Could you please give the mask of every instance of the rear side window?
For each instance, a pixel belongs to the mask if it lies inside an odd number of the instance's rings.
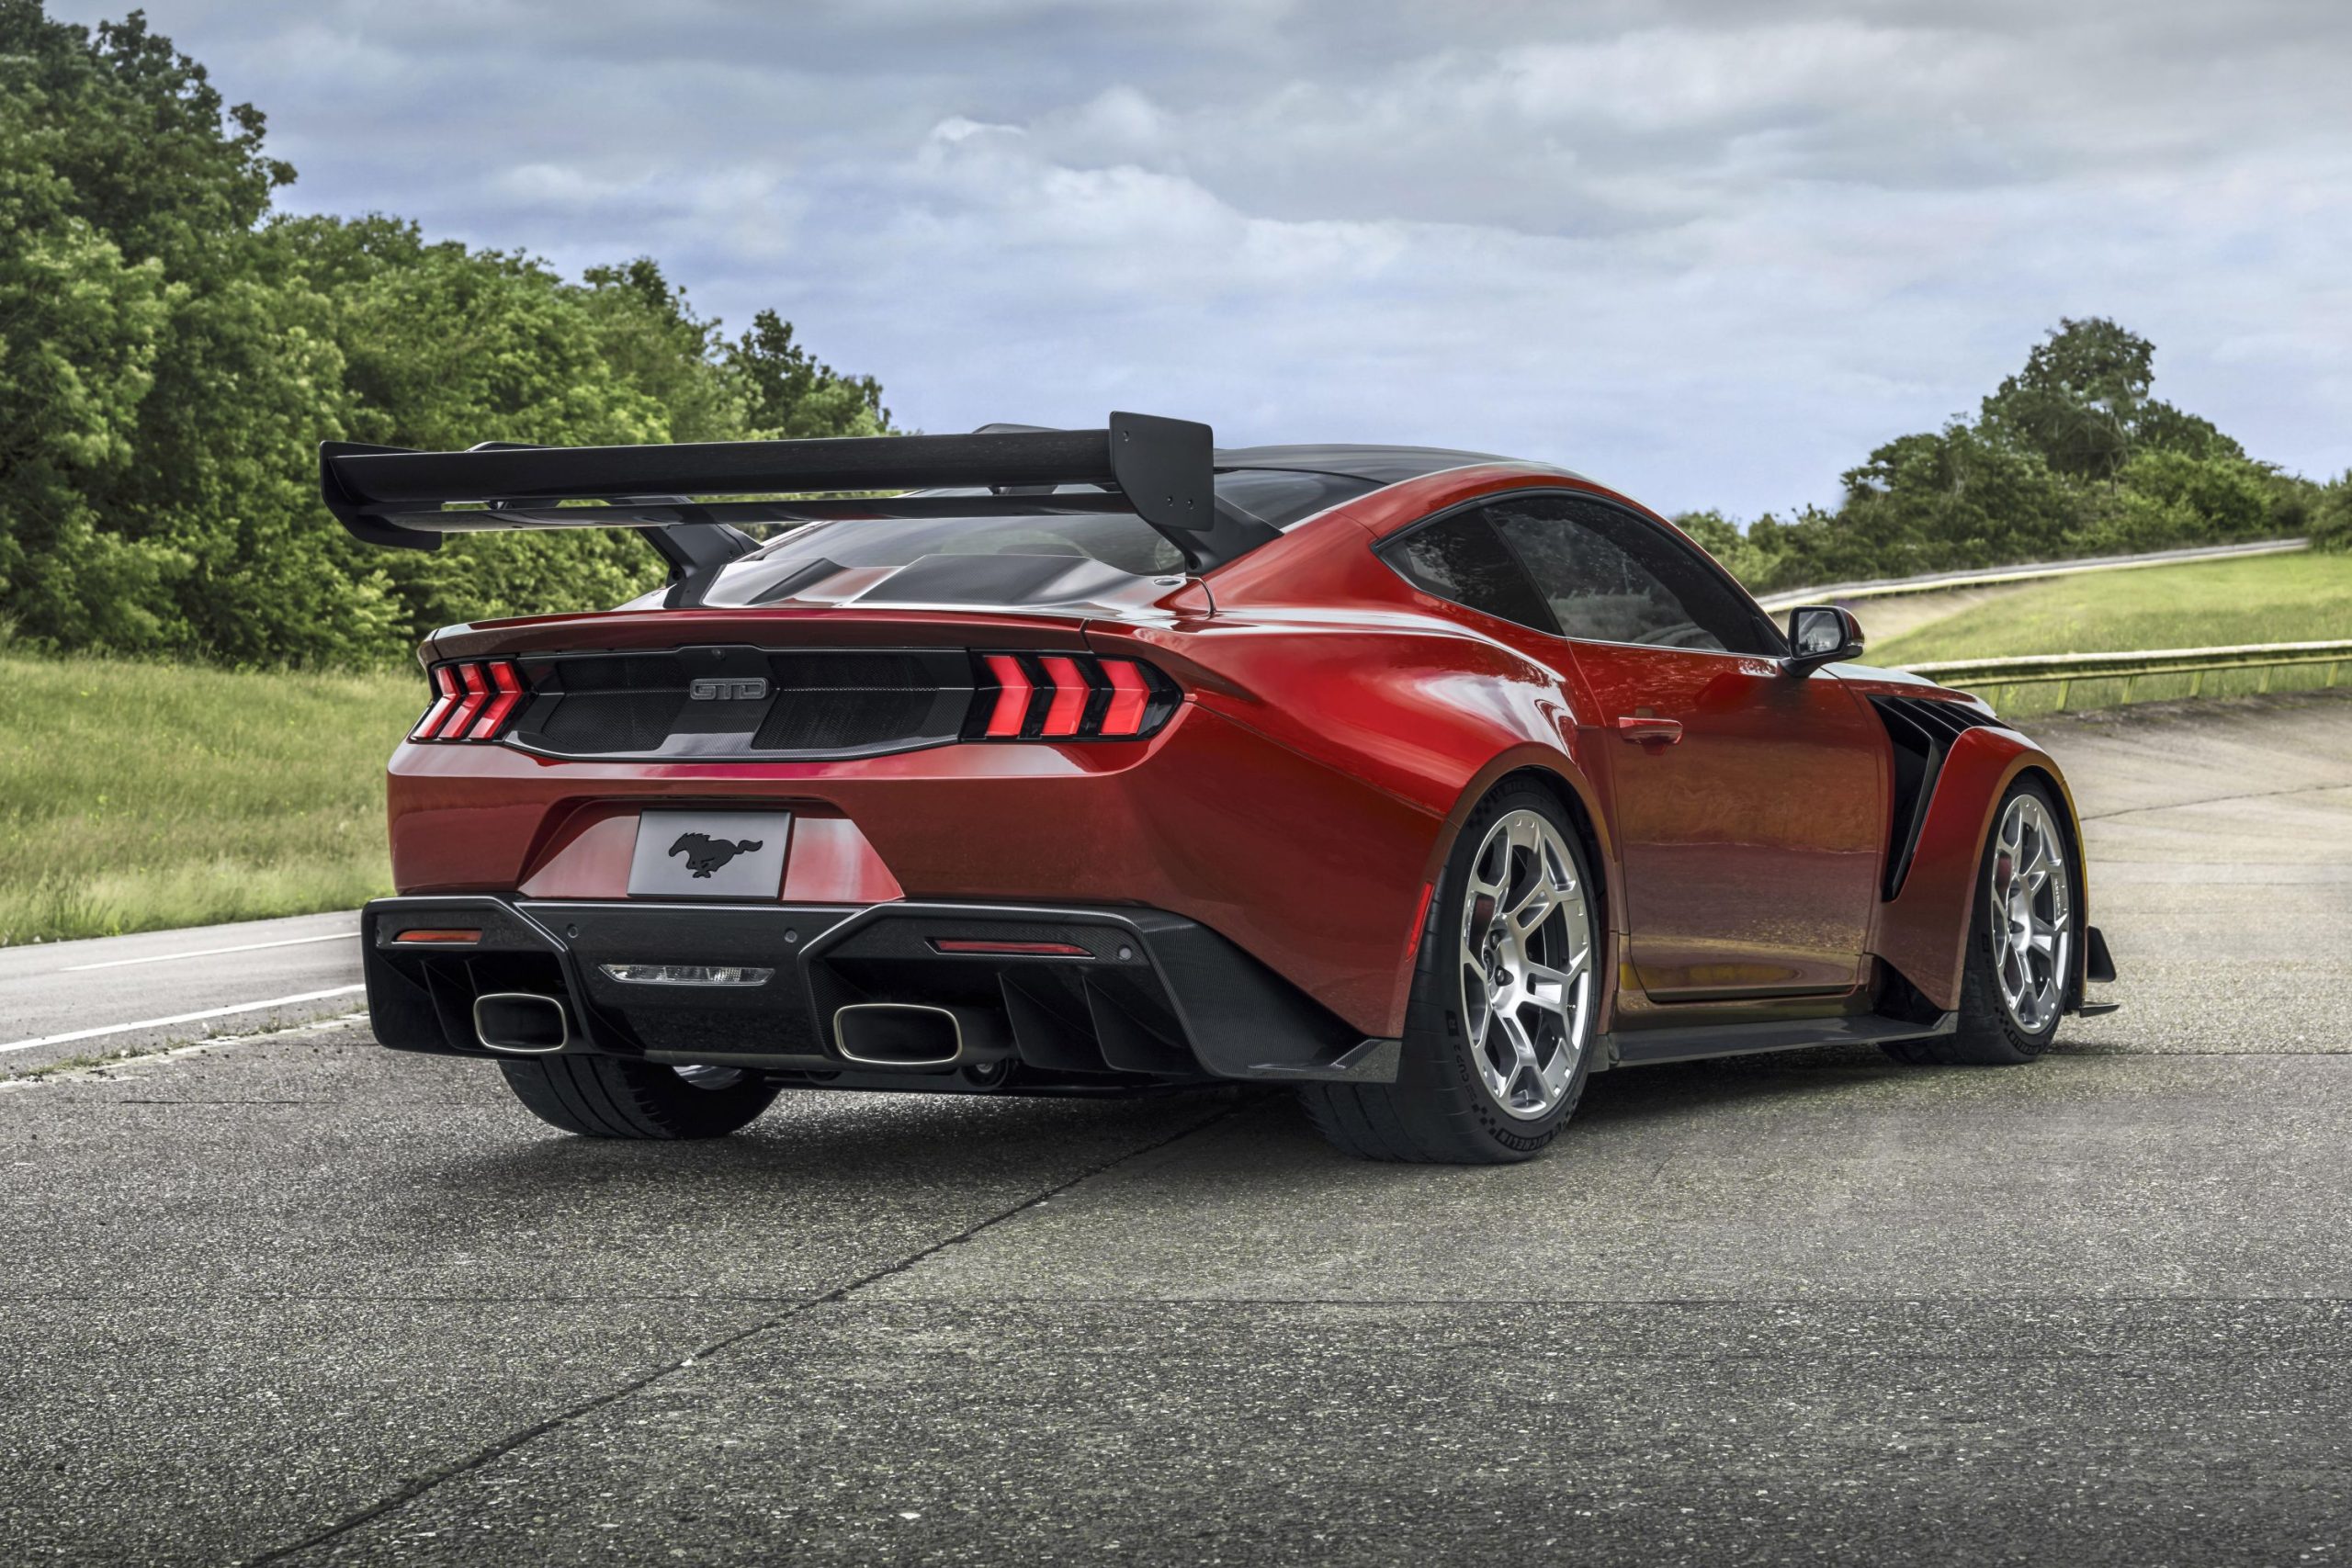
[[[1477,510],[1454,513],[1415,528],[1382,550],[1385,559],[1408,581],[1432,595],[1547,633],[1557,631],[1531,580]]]
[[[1580,497],[1549,494],[1496,502],[1482,510],[1524,567],[1568,638],[1740,653],[1775,653],[1754,610],[1698,552],[1657,527],[1622,509]]]

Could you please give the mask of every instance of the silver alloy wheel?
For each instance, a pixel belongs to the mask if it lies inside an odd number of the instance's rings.
[[[1559,1105],[1590,1042],[1594,918],[1571,853],[1552,822],[1532,809],[1511,810],[1492,826],[1476,852],[1464,897],[1459,963],[1463,1014],[1474,1059],[1488,1093],[1506,1113],[1520,1120],[1540,1119]]]
[[[693,1087],[712,1090],[728,1089],[743,1080],[746,1076],[741,1069],[722,1065],[706,1064],[674,1066],[673,1071],[682,1079]]]
[[[2062,1009],[2071,957],[2071,896],[2064,840],[2041,799],[2029,793],[2011,799],[1997,827],[1987,890],[1995,968],[2005,1008],[2018,1027],[2031,1035],[2049,1029]]]

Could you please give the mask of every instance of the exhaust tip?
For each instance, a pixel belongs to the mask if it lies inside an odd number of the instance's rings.
[[[855,1003],[840,1008],[833,1016],[836,1048],[844,1059],[864,1065],[895,1067],[938,1067],[955,1064],[965,1051],[959,1017],[949,1009],[921,1004],[899,1003]]]
[[[536,993],[505,992],[482,994],[473,1003],[472,1015],[477,1039],[489,1049],[514,1054],[548,1054],[561,1051],[569,1043],[568,1013],[560,998]]]

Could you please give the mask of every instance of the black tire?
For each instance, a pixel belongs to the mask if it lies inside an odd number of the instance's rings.
[[[507,1085],[520,1101],[543,1121],[568,1133],[593,1137],[653,1140],[715,1138],[736,1132],[760,1115],[777,1095],[777,1087],[749,1074],[701,1083],[690,1081],[671,1066],[613,1057],[564,1055],[525,1060],[502,1060],[499,1065]]]
[[[2031,795],[2058,827],[2055,841],[2064,864],[2068,896],[2064,922],[2070,940],[2066,963],[2070,969],[2083,941],[2081,904],[2072,894],[2080,885],[2078,856],[2064,826],[2067,818],[2047,786],[2029,776],[2012,785],[1996,807],[1976,872],[1974,891],[1969,905],[1969,932],[1955,1033],[1933,1039],[1885,1043],[1882,1048],[1896,1060],[1911,1065],[2016,1066],[2038,1060],[2054,1041],[2063,1014],[2067,981],[2059,979],[2060,1004],[2039,1028],[2028,1030],[2012,1015],[2003,998],[1991,917],[1990,888],[2000,826],[2015,799]]]
[[[1550,822],[1569,854],[1577,885],[1586,894],[1589,922],[1591,992],[1596,998],[1606,958],[1607,917],[1580,836],[1555,796],[1538,784],[1508,783],[1481,803],[1464,823],[1419,940],[1397,1081],[1393,1084],[1315,1084],[1301,1086],[1300,1096],[1310,1122],[1338,1149],[1359,1157],[1393,1162],[1471,1165],[1506,1164],[1532,1158],[1552,1142],[1576,1109],[1595,1052],[1597,1004],[1587,1015],[1584,1047],[1558,1102],[1538,1119],[1521,1119],[1504,1111],[1476,1069],[1463,1014],[1461,978],[1456,960],[1474,860],[1492,826],[1515,811],[1532,811]]]

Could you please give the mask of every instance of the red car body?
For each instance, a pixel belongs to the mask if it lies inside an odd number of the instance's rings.
[[[453,626],[429,639],[427,666],[506,665],[536,690],[535,660],[699,649],[952,650],[984,671],[990,651],[1133,661],[1173,683],[1173,711],[1143,739],[995,743],[971,735],[866,755],[600,760],[512,743],[404,742],[390,765],[391,859],[400,896],[368,910],[371,1001],[388,1044],[483,1055],[460,1018],[468,977],[518,910],[534,932],[645,961],[794,964],[773,922],[712,945],[729,911],[967,911],[972,937],[924,939],[958,1006],[992,1012],[1003,1066],[889,1075],[840,1059],[821,1014],[846,997],[921,999],[932,972],[903,954],[809,983],[806,1022],[781,1050],[768,1012],[662,1042],[643,1023],[655,1007],[569,969],[537,981],[572,1011],[564,1049],[740,1063],[813,1085],[959,1089],[1111,1087],[1195,1077],[1296,1078],[1392,1076],[1423,918],[1466,817],[1505,778],[1540,779],[1570,810],[1605,897],[1608,963],[1598,966],[1601,1053],[1593,1066],[1875,1036],[1892,1015],[1925,1031],[1959,1006],[1979,863],[1998,803],[2026,773],[2068,802],[2058,764],[1968,695],[1849,662],[1793,673],[1785,656],[1587,641],[1506,620],[1427,591],[1393,566],[1382,547],[1430,517],[1518,493],[1591,497],[1701,552],[1666,520],[1575,474],[1528,463],[1387,451],[1330,461],[1423,471],[1374,484],[1205,568],[1117,585],[1073,604],[944,607],[793,593],[770,604],[636,607]],[[602,933],[637,908],[630,887],[641,812],[684,807],[790,813],[780,880],[752,901],[703,907],[692,930]],[[1142,999],[1121,1014],[1081,977],[1053,1018],[993,987],[1056,957],[1016,951],[1005,919],[1038,910],[1173,917],[1218,954],[1195,975],[1141,929],[1177,1025]],[[1906,784],[1884,702],[1935,705],[1952,728],[1924,789]],[[1253,1046],[1245,1015],[1216,1010],[1237,986],[1293,1042]],[[2070,1010],[2104,952],[2086,924],[2064,982]],[[1096,931],[1069,927],[1065,964],[1107,963]],[[329,493],[350,522],[366,502],[330,470]],[[941,940],[990,948],[951,959]]]

